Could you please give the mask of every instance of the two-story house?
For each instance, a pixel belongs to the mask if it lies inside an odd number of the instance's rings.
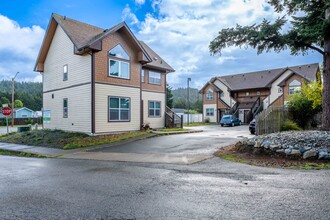
[[[138,41],[125,22],[120,23],[109,29],[103,29],[56,14],[52,14],[36,63],[34,70],[42,74],[43,88],[43,109],[48,112],[50,118],[44,126],[45,128],[99,134],[113,132],[140,130],[142,123],[150,123],[150,127],[155,128],[164,127],[165,120],[166,90],[166,75],[174,70],[161,57],[142,41]]]
[[[288,96],[301,87],[304,81],[310,82],[311,81],[320,80],[320,74],[319,65],[317,64],[312,64],[275,69],[225,76],[211,78],[200,91],[203,96],[203,114],[204,118],[208,118],[212,122],[219,122],[221,118],[224,114],[232,114],[239,118],[244,123],[250,122],[256,114],[270,106],[282,106],[286,104]]]

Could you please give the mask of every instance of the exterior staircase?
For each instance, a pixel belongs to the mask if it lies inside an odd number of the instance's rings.
[[[165,127],[170,128],[174,128],[176,127],[183,128],[183,118],[178,115],[174,112],[167,106],[166,105],[165,112]]]

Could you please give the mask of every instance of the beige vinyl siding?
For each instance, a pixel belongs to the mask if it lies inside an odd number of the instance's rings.
[[[221,98],[228,106],[233,107],[235,104],[236,103],[234,99],[231,98],[230,93],[228,90],[228,87],[218,80],[217,80],[213,82],[215,83],[214,84],[223,91],[224,95]]]
[[[80,86],[61,90],[47,93],[43,93],[43,106],[45,110],[51,110],[51,120],[50,124],[44,124],[44,127],[50,129],[58,129],[70,131],[74,131],[87,133],[91,133],[91,84]],[[68,99],[68,117],[63,119],[63,101],[64,97]],[[52,94],[54,95],[54,99],[52,98]]]
[[[218,122],[216,121],[217,113],[217,105],[215,104],[204,104],[203,107],[203,116],[204,120],[207,118],[211,119],[210,120],[210,122]],[[214,113],[213,116],[207,116],[206,113],[206,109],[209,109],[207,108],[211,108],[215,111],[212,112]]]
[[[43,81],[43,91],[47,91],[55,89],[62,88],[82,83],[91,82],[91,56],[87,54],[82,56],[74,54],[74,46],[72,42],[65,33],[62,28],[58,25],[56,30],[51,44],[44,64]],[[68,66],[68,80],[63,81],[63,66],[67,64]]]
[[[101,84],[95,84],[95,125],[96,133],[100,133],[128,131],[140,130],[141,123],[140,122],[140,88],[137,88],[120,86]],[[109,96],[116,97],[126,97],[130,98],[130,122],[108,122],[109,107],[108,100]]]
[[[279,97],[284,94],[282,93],[284,92],[279,92],[278,89],[282,87],[280,87],[277,85],[281,82],[291,74],[293,73],[291,72],[293,71],[287,70],[277,79],[272,83],[271,88],[270,95],[264,99],[263,104],[264,109],[268,108],[268,106],[272,103]]]
[[[166,103],[165,97],[165,93],[161,93],[145,91],[142,91],[143,109],[143,115],[144,123],[148,122],[151,128],[161,128],[165,127],[165,101]],[[148,108],[149,101],[160,101],[161,103],[161,107],[160,111],[161,113],[161,117],[149,117],[149,106]]]

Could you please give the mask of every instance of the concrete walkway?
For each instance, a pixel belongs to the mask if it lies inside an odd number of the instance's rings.
[[[77,149],[73,150],[65,150],[53,148],[41,147],[36,146],[32,146],[17,144],[8,143],[0,142],[0,148],[1,150],[5,150],[19,152],[32,153],[37,154],[41,154],[43,155],[52,157],[59,156],[66,154],[74,153],[77,152]]]

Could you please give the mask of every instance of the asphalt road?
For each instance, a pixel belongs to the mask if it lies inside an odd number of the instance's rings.
[[[214,158],[190,165],[159,164],[153,163],[136,163],[70,159],[45,159],[12,157],[0,155],[0,219],[181,219],[329,219],[330,213],[330,171],[301,171],[265,168],[246,165],[223,160],[219,158]],[[121,146],[124,152],[163,152],[188,154],[193,152],[206,153],[212,152],[217,148],[242,136],[249,136],[246,126],[230,127],[208,126],[204,128],[205,132],[192,134],[167,136],[144,140],[136,143]],[[112,151],[121,151],[117,146]]]
[[[110,147],[105,147],[94,151],[101,152],[132,153],[141,153],[145,154],[149,153],[166,154],[174,153],[179,154],[213,154],[218,148],[229,145],[228,144],[236,142],[238,138],[247,137],[252,137],[249,132],[248,126],[222,127],[219,125],[215,125],[211,126],[195,127],[191,129],[202,130],[205,132],[186,134],[181,134],[157,137],[152,138],[138,141],[122,145]]]
[[[23,158],[0,156],[0,219],[329,219],[330,213],[330,171],[300,171],[262,168],[239,164],[215,158],[192,165],[175,165],[107,162],[84,160],[52,159]]]

